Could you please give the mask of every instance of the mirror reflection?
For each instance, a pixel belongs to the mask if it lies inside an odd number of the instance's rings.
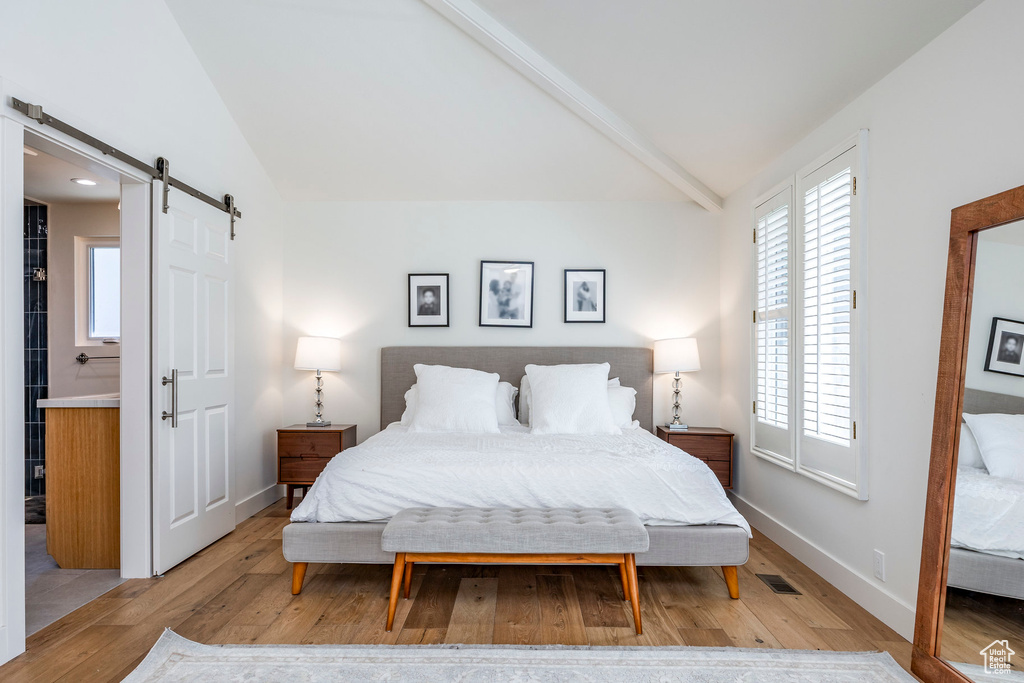
[[[961,421],[945,611],[940,655],[974,680],[1024,680],[1024,472],[1024,220],[979,233],[968,343],[963,417]]]

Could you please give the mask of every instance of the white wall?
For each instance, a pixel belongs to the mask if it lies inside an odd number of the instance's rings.
[[[174,176],[214,196],[232,192],[243,215],[235,244],[237,291],[236,408],[236,501],[265,491],[276,493],[275,429],[281,420],[280,371],[280,328],[282,280],[283,203],[162,0],[114,0],[86,4],[52,0],[28,3],[4,3],[0,25],[0,76],[8,93],[42,105],[50,113],[151,164],[160,154],[170,159]],[[14,115],[4,103],[4,114]],[[243,506],[243,515],[255,511]]]
[[[120,392],[120,363],[116,361],[97,361],[81,365],[74,358],[83,352],[90,356],[119,355],[119,345],[101,345],[77,346],[76,341],[75,316],[75,284],[76,280],[75,257],[75,236],[118,236],[120,231],[120,215],[117,203],[50,203],[48,211],[48,253],[47,276],[49,397],[77,396]]]
[[[912,635],[936,378],[950,209],[1024,183],[1020,154],[1024,146],[1022,71],[1024,48],[1019,29],[1024,23],[1024,4],[1013,0],[988,0],[778,159],[728,200],[722,224],[721,274],[723,426],[740,434],[736,482],[741,509],[797,556],[908,637]],[[753,200],[863,126],[870,129],[868,183],[859,185],[866,193],[870,239],[868,265],[870,295],[859,300],[868,330],[869,398],[864,428],[870,460],[870,501],[860,502],[752,456],[749,451],[751,264],[750,232]],[[886,552],[887,582],[872,577],[872,550]]]
[[[995,393],[1024,396],[1024,378],[984,371],[993,317],[1024,321],[1024,245],[992,240],[994,232],[1011,232],[1018,237],[1018,243],[1024,236],[1024,222],[1017,222],[983,234],[977,250],[974,286],[972,302],[966,387]]]
[[[290,368],[297,337],[309,334],[342,337],[344,348],[343,372],[326,376],[326,417],[337,422],[357,422],[361,441],[377,431],[379,423],[379,348],[390,345],[649,345],[654,339],[673,336],[697,336],[704,370],[684,376],[682,415],[693,424],[718,425],[718,251],[714,217],[694,204],[683,202],[568,202],[364,203],[291,204],[291,231],[286,250],[284,380],[286,422],[304,422],[312,416],[313,374]],[[533,329],[478,328],[479,260],[518,259],[535,261],[535,312]],[[562,270],[566,268],[607,268],[607,324],[564,324],[562,302]],[[450,272],[451,328],[407,328],[407,274],[418,272]],[[670,381],[666,375],[656,381],[656,420],[665,421],[670,412]]]

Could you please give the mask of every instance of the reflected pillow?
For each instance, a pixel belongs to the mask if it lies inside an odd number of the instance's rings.
[[[965,422],[961,428],[959,449],[958,452],[958,467],[970,467],[983,470],[985,466],[980,449],[976,439],[971,430],[969,425]]]
[[[1021,480],[1024,480],[1024,415],[987,414],[979,415],[964,414],[964,418],[979,446],[984,465],[992,476]]]

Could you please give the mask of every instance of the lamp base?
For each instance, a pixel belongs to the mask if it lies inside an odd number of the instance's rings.
[[[332,425],[330,420],[325,421],[321,421],[307,422],[306,425],[308,427],[326,427]]]
[[[675,424],[669,423],[665,425],[665,428],[674,431],[678,430],[680,431],[689,429],[687,424]]]

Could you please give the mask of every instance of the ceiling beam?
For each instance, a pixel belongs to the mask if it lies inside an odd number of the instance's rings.
[[[471,0],[422,0],[429,6],[546,92],[612,141],[710,212],[722,211],[723,201],[720,197],[644,136],[625,120],[575,82],[498,21]]]

